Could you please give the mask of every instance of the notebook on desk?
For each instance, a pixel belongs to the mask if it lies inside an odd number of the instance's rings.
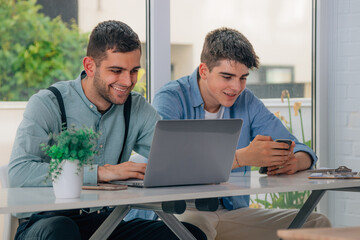
[[[235,152],[243,122],[243,119],[221,119],[217,120],[159,120],[156,125],[153,139],[146,170],[144,180],[113,181],[112,183],[123,184],[130,186],[145,187],[175,186],[180,185],[209,184],[216,184],[228,181],[231,170]]]

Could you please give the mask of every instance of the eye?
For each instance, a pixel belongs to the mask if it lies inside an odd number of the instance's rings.
[[[241,81],[246,81],[248,79],[245,77],[240,78]]]
[[[138,73],[139,69],[135,69],[133,70],[129,73],[134,74]]]
[[[230,80],[231,78],[231,76],[225,75],[222,76],[222,77],[227,80]]]
[[[112,70],[110,71],[116,74],[118,74],[122,73],[122,70]]]

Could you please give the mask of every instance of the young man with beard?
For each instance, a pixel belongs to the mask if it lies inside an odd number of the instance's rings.
[[[250,166],[268,167],[268,175],[285,174],[293,174],[299,171],[311,168],[316,163],[317,158],[314,152],[291,135],[283,125],[246,86],[249,70],[259,66],[259,60],[251,44],[246,37],[236,30],[227,28],[222,28],[209,32],[205,39],[201,56],[201,62],[199,66],[192,74],[170,82],[163,86],[155,96],[153,105],[164,119],[219,119],[240,118],[244,120],[233,163],[233,171],[239,172],[250,173]],[[181,215],[177,216],[180,220],[192,223],[204,231],[209,239],[277,239],[276,229],[287,228],[297,213],[297,210],[279,210],[253,209],[249,208],[249,196],[221,197],[221,208],[214,212],[187,211]],[[321,214],[313,213],[303,227],[326,227],[330,226],[329,220]],[[274,142],[275,139],[292,139],[292,144],[290,150],[278,150],[282,148],[287,148],[287,144]]]
[[[66,121],[68,125],[74,125],[79,128],[86,126],[101,133],[96,150],[100,153],[95,156],[93,170],[89,168],[84,168],[84,184],[95,185],[99,182],[104,182],[134,178],[143,179],[147,164],[128,162],[132,150],[144,156],[148,155],[152,139],[155,124],[160,118],[156,111],[139,94],[131,92],[137,81],[137,74],[140,67],[141,47],[138,36],[127,24],[117,21],[106,21],[97,25],[91,33],[87,50],[87,55],[83,60],[84,71],[75,80],[58,82],[53,85],[60,91],[66,112]],[[49,171],[49,158],[41,151],[40,144],[47,142],[49,133],[59,133],[62,128],[61,113],[58,100],[50,90],[42,90],[30,98],[24,113],[24,117],[18,129],[9,167],[9,179],[11,187],[28,187],[51,186],[51,180],[44,181]],[[89,239],[106,218],[113,211],[107,207],[102,209],[83,209],[34,213],[18,215],[20,222],[15,239]],[[128,222],[122,221],[108,239],[178,239],[163,222],[135,219]],[[124,103],[131,97],[130,122],[128,128],[128,134],[124,147]],[[205,235],[197,227],[184,223],[197,239],[206,239]]]

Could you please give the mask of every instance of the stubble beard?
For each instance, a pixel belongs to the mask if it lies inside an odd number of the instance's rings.
[[[110,92],[110,85],[108,88],[101,78],[100,74],[97,72],[96,71],[94,78],[94,87],[95,87],[98,94],[101,97],[106,101],[111,104],[119,105],[123,105],[125,102],[130,93],[130,92],[125,96],[120,100],[123,100],[119,102],[115,100],[117,99],[112,99]]]

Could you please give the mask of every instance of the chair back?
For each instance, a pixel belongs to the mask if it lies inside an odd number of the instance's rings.
[[[4,219],[3,230],[2,236],[4,240],[9,240],[14,239],[14,238],[18,224],[17,218],[16,218],[10,214],[3,214]],[[8,173],[8,166],[7,164],[5,165],[0,166],[0,184],[2,188],[8,188],[9,186]]]
[[[3,188],[7,188],[9,187],[8,174],[8,166],[7,164],[5,165],[0,166],[0,183],[2,187]]]

